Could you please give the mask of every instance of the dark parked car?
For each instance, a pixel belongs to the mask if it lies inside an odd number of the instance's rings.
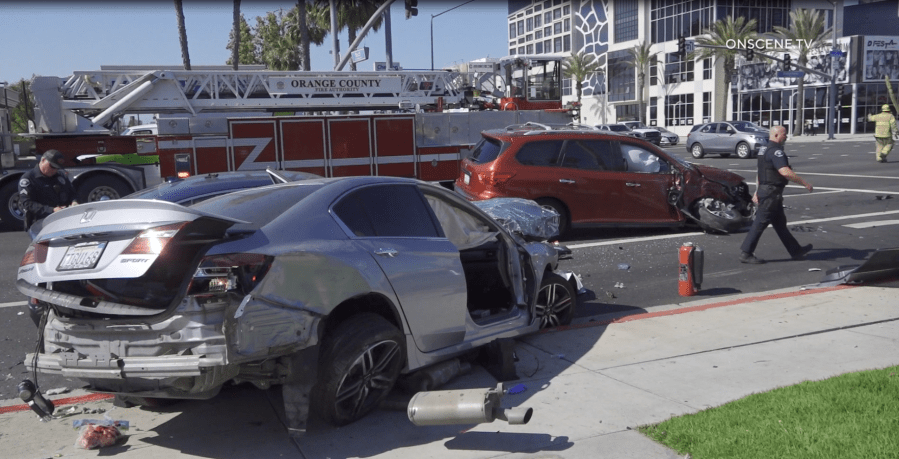
[[[534,124],[528,124],[482,132],[483,139],[462,162],[460,176],[455,183],[455,190],[470,200],[481,200],[499,197],[519,197],[532,200],[556,210],[560,216],[560,234],[572,227],[621,226],[679,226],[695,222],[704,228],[719,231],[735,231],[749,225],[752,215],[751,197],[744,179],[739,175],[711,167],[690,164],[671,155],[648,143],[622,136],[590,130],[556,129]]]
[[[41,352],[25,357],[29,369],[81,379],[89,390],[133,397],[205,399],[214,396],[225,382],[249,382],[263,389],[279,383],[306,395],[284,397],[287,413],[304,413],[309,399],[319,416],[339,426],[354,421],[376,407],[400,376],[460,355],[496,340],[531,333],[544,326],[571,322],[576,298],[571,284],[556,273],[558,252],[547,242],[528,242],[512,234],[466,200],[440,186],[410,179],[383,177],[348,177],[311,179],[233,192],[187,207],[161,200],[123,199],[91,203],[62,210],[45,219],[44,227],[27,250],[18,269],[17,289],[48,309]]]
[[[305,172],[291,171],[277,171],[269,172],[260,170],[258,171],[240,171],[213,173],[189,177],[184,179],[175,178],[126,196],[125,199],[157,199],[177,203],[183,205],[190,205],[217,196],[239,190],[269,185],[282,182],[281,178],[287,181],[295,181],[321,177],[317,175]]]
[[[753,158],[758,152],[760,147],[767,144],[770,132],[748,121],[731,121],[729,122],[714,122],[696,126],[689,134],[686,141],[686,149],[696,159],[702,158],[708,153],[716,153],[725,158],[735,153],[741,159]]]

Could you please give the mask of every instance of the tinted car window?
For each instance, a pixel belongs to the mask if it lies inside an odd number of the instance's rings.
[[[441,237],[427,204],[416,187],[411,185],[368,186],[352,192],[334,206],[335,215],[356,235],[362,237]]]
[[[526,143],[521,147],[516,155],[516,159],[523,165],[536,166],[554,166],[558,165],[558,157],[563,141],[537,141]]]
[[[498,156],[502,149],[502,143],[494,139],[483,138],[480,143],[476,145],[471,155],[472,160],[477,163],[487,163],[495,160]]]
[[[611,143],[607,141],[591,140],[570,140],[565,145],[563,155],[562,166],[565,167],[589,170],[624,170],[624,164],[619,154],[612,154],[612,150]]]
[[[718,123],[711,123],[700,129],[700,132],[707,133],[715,133],[717,130]]]

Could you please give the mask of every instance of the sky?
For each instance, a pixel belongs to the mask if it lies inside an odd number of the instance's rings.
[[[179,68],[182,64],[174,4],[172,0],[134,1],[45,1],[0,0],[0,82],[14,83],[34,75],[67,77],[75,71],[99,70],[101,65],[159,65]],[[434,68],[486,57],[501,57],[508,54],[507,37],[508,2],[496,0],[477,0],[434,18]],[[232,24],[233,0],[183,0],[191,65],[224,65],[231,54],[226,48]],[[392,57],[405,69],[431,69],[430,29],[431,17],[467,1],[419,0],[419,16],[406,20],[403,0],[396,0],[391,7]],[[242,0],[240,8],[251,27],[256,24],[256,17],[283,8],[286,12],[296,4],[291,1]],[[377,32],[369,32],[361,46],[370,47],[369,60],[357,64],[359,71],[373,71],[373,62],[386,60],[384,27]],[[312,71],[327,71],[335,68],[330,34],[323,45],[312,49]],[[345,53],[350,44],[345,30],[340,36],[340,53]]]

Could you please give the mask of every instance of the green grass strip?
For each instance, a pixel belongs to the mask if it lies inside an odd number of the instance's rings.
[[[639,427],[642,433],[682,454],[689,453],[694,459],[723,458],[769,459],[774,458],[869,459],[884,458],[899,459],[899,365],[885,369],[846,374],[821,381],[810,381],[750,396],[718,407],[671,419],[658,424]]]

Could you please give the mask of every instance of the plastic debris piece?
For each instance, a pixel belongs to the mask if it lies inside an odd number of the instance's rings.
[[[102,420],[92,419],[79,419],[73,421],[73,429],[79,429],[88,425],[113,426],[121,430],[129,430],[130,426],[130,421],[126,420],[115,420],[107,418]]]
[[[564,359],[565,355],[566,354],[557,354],[553,357],[560,359]]]
[[[618,269],[621,270],[629,270],[630,267],[631,266],[625,263],[621,263],[619,264],[618,265]]]
[[[621,289],[625,288],[625,286],[623,282],[616,282],[614,286],[616,288],[621,288]]]
[[[25,312],[21,312],[21,311],[16,314],[18,315],[23,315],[24,313]]]
[[[76,441],[75,446],[82,449],[95,449],[114,445],[121,440],[124,436],[118,428],[114,425],[108,426],[92,424],[88,424],[80,428],[79,435]]]
[[[810,272],[821,271],[821,269],[819,268],[810,268],[808,271]]]
[[[65,387],[60,387],[62,388],[56,388],[45,391],[45,395],[55,395],[64,394],[70,392],[70,389],[69,389]]]
[[[616,298],[616,297],[613,293],[609,291],[605,291],[605,294],[610,298]]]
[[[521,393],[525,391],[526,391],[527,387],[523,384],[518,384],[512,387],[513,388],[508,389],[508,393],[513,395]]]

